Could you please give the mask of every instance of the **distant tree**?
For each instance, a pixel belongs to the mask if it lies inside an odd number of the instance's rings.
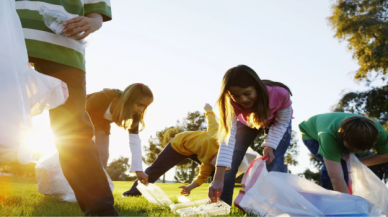
[[[130,166],[128,162],[129,162],[129,158],[126,158],[122,156],[118,157],[120,158],[114,160],[107,166],[107,170],[106,170],[108,174],[113,181],[127,181],[134,180],[135,178],[128,175],[125,173],[129,171]]]
[[[17,164],[4,165],[3,168],[3,172],[6,173],[12,173],[13,175],[25,177],[34,177],[35,175],[35,163],[29,163],[25,165],[23,165],[16,163]]]
[[[333,107],[333,111],[338,112],[344,112],[361,114],[376,120],[381,124],[384,125],[388,122],[388,85],[382,87],[376,88],[371,88],[370,90],[361,92],[360,91],[354,92],[345,93],[339,101],[338,104]]]
[[[189,168],[184,169],[184,168],[177,170],[176,174],[174,175],[174,179],[175,179],[177,183],[191,183],[190,179],[191,169],[193,169],[189,167]],[[196,166],[194,175],[197,176],[199,172],[199,167],[197,167]]]
[[[315,156],[310,153],[309,152],[309,156],[311,164],[316,168],[318,172],[314,172],[309,169],[306,169],[303,173],[299,173],[298,175],[307,179],[313,181],[318,184],[320,184],[321,183],[320,172],[322,166],[323,166],[322,162],[318,160]]]
[[[308,180],[312,181],[319,185],[320,185],[321,181],[320,174],[320,172],[314,172],[309,169],[306,169],[303,173],[299,174],[298,175],[303,177],[307,179]]]
[[[328,19],[333,28],[336,32],[334,36],[341,41],[345,40],[349,43],[348,46],[349,50],[353,51],[353,58],[358,60],[359,68],[355,76],[356,79],[361,80],[370,80],[373,74],[370,72],[377,72],[377,75],[386,75],[388,68],[388,24],[387,20],[388,16],[388,1],[384,0],[337,0],[333,7],[333,15]]]

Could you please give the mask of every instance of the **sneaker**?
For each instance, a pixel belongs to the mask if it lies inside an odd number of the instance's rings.
[[[122,194],[122,197],[138,197],[142,195],[140,192],[136,193],[130,193],[130,190],[126,191]]]

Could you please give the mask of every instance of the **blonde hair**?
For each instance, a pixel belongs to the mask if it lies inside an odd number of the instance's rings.
[[[149,97],[153,98],[153,94],[148,86],[140,83],[135,83],[128,86],[125,90],[121,92],[118,104],[112,114],[112,118],[115,123],[119,126],[127,130],[133,130],[138,132],[139,123],[143,124],[141,130],[143,130],[145,126],[144,117],[146,112],[147,106],[145,109],[140,115],[138,114],[133,115],[132,108],[133,105],[145,97]]]
[[[279,86],[285,88],[292,95],[291,91],[287,86],[282,83],[268,80],[261,80],[255,71],[251,68],[245,65],[239,65],[229,69],[225,74],[222,81],[221,92],[217,102],[219,111],[220,119],[219,118],[220,124],[218,135],[218,140],[220,143],[225,140],[229,140],[231,125],[231,117],[236,115],[233,107],[231,103],[231,98],[228,93],[228,89],[232,86],[238,86],[236,87],[246,88],[252,86],[256,89],[257,93],[257,98],[255,103],[250,110],[252,111],[247,118],[249,126],[257,129],[265,127],[265,122],[270,114],[269,101],[269,96],[267,90],[266,85],[271,86]]]

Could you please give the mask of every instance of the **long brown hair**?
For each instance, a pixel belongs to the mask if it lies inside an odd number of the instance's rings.
[[[232,100],[227,90],[232,86],[243,88],[254,86],[256,90],[257,94],[257,98],[254,105],[252,106],[250,115],[248,116],[247,121],[249,125],[255,128],[260,128],[265,126],[265,122],[270,114],[269,102],[269,98],[267,90],[266,85],[271,86],[279,86],[284,88],[288,90],[291,96],[292,95],[291,91],[287,86],[282,83],[269,80],[261,80],[255,71],[249,67],[245,65],[239,65],[229,69],[225,74],[223,78],[221,88],[220,95],[217,102],[218,107],[220,116],[220,124],[218,137],[220,142],[226,139],[229,139],[231,123],[231,117],[236,115],[232,106],[231,101]]]
[[[140,83],[135,83],[130,85],[121,93],[118,104],[112,114],[112,119],[118,126],[131,131],[138,132],[138,127],[140,122],[142,125],[142,131],[145,126],[144,118],[147,108],[140,114],[132,115],[132,106],[139,101],[145,97],[149,97],[153,98],[153,94],[148,86]]]

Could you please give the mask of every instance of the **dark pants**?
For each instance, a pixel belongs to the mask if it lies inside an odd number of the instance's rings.
[[[233,154],[231,169],[225,171],[224,182],[224,187],[220,199],[227,203],[227,204],[231,205],[233,197],[233,192],[235,184],[236,176],[240,164],[243,159],[248,148],[253,142],[256,137],[260,132],[260,130],[250,128],[240,122],[237,122],[236,142]],[[287,167],[284,163],[284,156],[290,144],[291,134],[291,122],[287,130],[284,134],[282,139],[279,144],[276,150],[274,150],[275,160],[270,163],[272,164],[267,164],[268,171],[287,172]]]
[[[49,111],[52,130],[55,136],[55,141],[59,156],[59,160],[65,177],[74,191],[76,198],[81,209],[85,215],[112,216],[118,215],[117,211],[113,208],[114,201],[112,193],[105,173],[102,166],[97,148],[92,139],[94,134],[92,125],[90,119],[85,110],[86,92],[85,72],[79,69],[49,61],[35,58],[30,58],[30,62],[34,63],[35,69],[41,73],[57,78],[63,81],[67,84],[69,92],[69,97],[65,104],[53,109]]]
[[[188,156],[179,153],[173,149],[170,143],[169,143],[158,156],[153,164],[145,170],[145,172],[148,176],[148,181],[149,183],[153,183],[158,180],[158,178],[168,171],[170,169],[175,166],[183,160],[187,158],[189,158],[201,164],[201,163],[198,159],[196,154]],[[141,195],[141,194],[136,187],[138,183],[138,180],[136,180],[133,185],[131,189],[123,193],[123,195],[128,196],[136,196]]]
[[[303,142],[305,145],[310,151],[323,165],[321,169],[321,186],[326,189],[330,190],[334,190],[333,186],[332,185],[331,180],[329,176],[322,156],[318,154],[319,146],[319,142],[315,140],[303,140]],[[343,171],[344,178],[347,185],[348,185],[348,181],[349,179],[348,174],[348,170],[347,166],[346,161],[341,159],[341,164]]]

